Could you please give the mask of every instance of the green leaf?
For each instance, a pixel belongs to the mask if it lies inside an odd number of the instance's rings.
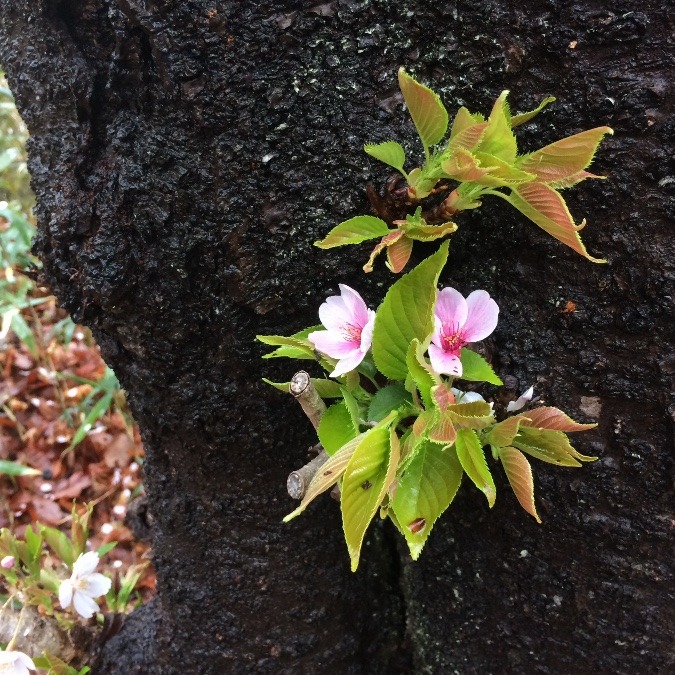
[[[399,85],[405,101],[421,140],[425,149],[425,152],[428,156],[428,148],[440,142],[445,134],[448,126],[448,114],[440,99],[432,90],[416,81],[401,68],[398,73]]]
[[[263,356],[262,358],[278,358],[282,357],[298,359],[308,359],[315,360],[316,357],[313,344],[307,340],[307,336],[312,332],[325,329],[322,325],[307,328],[291,336],[265,335],[257,335],[256,339],[264,344],[278,347],[277,349]]]
[[[515,136],[511,129],[509,108],[506,99],[509,91],[503,91],[495,103],[492,110],[478,149],[482,152],[492,155],[509,164],[513,164],[517,154],[517,144]]]
[[[510,120],[511,128],[514,128],[527,122],[538,114],[549,104],[555,101],[555,97],[546,97],[539,105],[536,109],[527,112],[512,116]]]
[[[366,530],[381,504],[390,485],[394,479],[400,452],[399,441],[393,429],[389,429],[386,424],[370,431],[360,443],[346,468],[341,488],[341,506],[344,532],[351,561],[351,571],[356,571],[359,562],[361,547]]]
[[[470,479],[486,496],[490,507],[494,505],[496,498],[496,488],[491,474],[489,470],[481,444],[474,430],[458,430],[455,445],[460,463]]]
[[[579,225],[575,224],[563,197],[553,188],[543,183],[537,182],[532,182],[514,187],[509,195],[502,195],[506,200],[527,217],[549,234],[593,262],[602,263],[607,261],[590,256],[580,238],[579,232],[585,225],[585,220]]]
[[[103,545],[98,548],[97,551],[99,558],[101,558],[111,551],[117,546],[118,542],[110,542]]]
[[[384,387],[376,392],[370,404],[367,417],[369,422],[378,422],[385,418],[390,412],[395,411],[412,402],[411,396],[401,384],[393,384]]]
[[[481,167],[489,167],[489,173],[475,181],[481,185],[496,187],[511,186],[533,181],[537,176],[533,173],[529,173],[521,169],[490,154],[483,152],[475,152],[474,155]]]
[[[65,452],[70,452],[81,442],[82,442],[95,423],[107,412],[113,402],[114,392],[110,391],[101,397],[86,416],[84,420],[74,435],[68,447]]]
[[[537,513],[534,498],[534,485],[531,467],[528,461],[520,451],[512,447],[500,448],[499,455],[503,467],[514,493],[522,507],[541,524],[541,520]]]
[[[391,380],[405,380],[407,372],[406,358],[410,343],[416,338],[422,343],[429,337],[433,329],[433,312],[436,299],[438,278],[448,256],[448,242],[444,242],[438,251],[392,285],[377,311],[373,335],[372,351],[375,363],[379,371]]]
[[[404,228],[407,237],[415,241],[422,241],[426,242],[435,240],[446,236],[456,231],[459,227],[453,222],[448,221],[439,225],[415,224],[406,224]]]
[[[404,169],[405,159],[405,152],[403,148],[399,143],[392,141],[389,141],[378,144],[368,144],[363,147],[367,154],[399,171],[405,175]]]
[[[535,174],[539,181],[543,183],[553,183],[576,175],[588,167],[592,161],[596,151],[604,136],[614,132],[611,128],[604,126],[585,131],[560,140],[549,145],[522,158],[519,162],[520,169]]]
[[[361,215],[350,219],[339,224],[329,232],[329,233],[323,240],[315,242],[315,246],[323,249],[327,249],[339,246],[362,243],[364,241],[385,236],[389,233],[389,229],[385,221],[373,216]]]
[[[410,344],[406,359],[407,368],[410,375],[420,393],[425,409],[429,410],[433,407],[434,403],[431,392],[433,387],[440,384],[441,380],[424,358],[424,349],[416,337]]]
[[[491,405],[484,401],[475,401],[471,402],[454,404],[447,407],[446,412],[457,427],[461,428],[478,430],[483,429],[494,423],[494,416]]]
[[[331,405],[321,418],[317,432],[318,437],[326,452],[330,455],[334,454],[347,443],[358,435],[358,428],[354,427],[351,415],[344,401]]]
[[[350,441],[341,448],[323,464],[310,483],[300,504],[295,510],[286,516],[282,521],[286,523],[293,519],[302,513],[306,508],[317,496],[330,488],[340,479],[356,449],[366,435],[372,431],[371,429],[368,433],[361,434],[354,439]]]
[[[456,495],[461,482],[463,471],[454,449],[443,449],[440,445],[426,441],[421,444],[414,457],[407,466],[405,473],[399,478],[392,504],[392,508],[409,548],[413,560],[417,560],[436,520],[448,507]]]
[[[41,530],[42,535],[47,543],[61,560],[71,569],[75,558],[73,551],[73,546],[71,542],[65,534],[59,530],[42,525]]]
[[[35,476],[42,475],[42,471],[20,464],[20,463],[7,460],[0,460],[0,474],[18,477],[27,476]]]
[[[39,357],[39,353],[33,332],[31,328],[20,313],[15,313],[10,324],[11,328],[22,343],[27,346],[32,356]]]
[[[503,385],[502,381],[495,373],[491,366],[482,356],[475,352],[466,348],[462,348],[460,354],[460,359],[462,366],[462,374],[459,379],[470,381],[485,382],[499,386]]]

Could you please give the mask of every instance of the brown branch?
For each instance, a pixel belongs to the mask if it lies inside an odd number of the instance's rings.
[[[326,410],[326,406],[313,385],[309,374],[305,371],[298,371],[292,378],[289,385],[289,390],[299,403],[315,429],[318,429],[319,423]]]
[[[328,459],[328,455],[325,450],[321,449],[321,451],[316,457],[299,469],[290,473],[287,480],[287,490],[291,498],[296,499],[302,499],[310,482],[321,467]]]

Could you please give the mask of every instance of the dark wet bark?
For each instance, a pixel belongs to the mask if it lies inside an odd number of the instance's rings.
[[[147,448],[146,480],[160,599],[107,644],[97,673],[248,672],[542,672],[667,672],[673,665],[673,373],[673,234],[675,171],[673,160],[673,27],[661,2],[506,2],[259,2],[115,0],[2,0],[0,56],[31,132],[30,157],[40,225],[35,249],[45,263],[45,278],[76,319],[90,325],[127,391]],[[365,279],[359,270],[366,252],[321,252],[310,245],[338,220],[366,211],[365,182],[372,171],[380,182],[387,178],[360,150],[364,142],[404,137],[418,150],[396,95],[395,70],[402,64],[439,90],[451,110],[462,104],[485,111],[503,88],[511,89],[514,109],[530,109],[545,95],[557,95],[557,105],[522,133],[531,146],[604,123],[618,132],[604,145],[595,168],[611,179],[582,185],[568,194],[573,211],[590,217],[585,237],[590,253],[609,258],[607,266],[591,265],[500,204],[488,203],[455,236],[445,280],[465,291],[484,287],[500,301],[503,319],[491,344],[496,367],[583,420],[600,416],[601,426],[579,445],[602,456],[600,462],[576,471],[536,465],[541,525],[532,523],[505,488],[492,513],[468,484],[435,532],[419,563],[400,562],[389,527],[373,529],[359,574],[350,576],[335,503],[325,500],[287,527],[279,522],[291,506],[284,492],[287,472],[305,462],[313,431],[294,402],[260,384],[262,373],[288,379],[294,365],[260,361],[255,333],[286,333],[314,322],[318,302],[341,281],[354,282],[374,305],[391,277],[382,270]],[[569,299],[577,311],[563,312]]]

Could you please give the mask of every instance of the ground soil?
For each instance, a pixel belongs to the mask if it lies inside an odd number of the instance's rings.
[[[673,375],[674,192],[673,24],[662,2],[534,0],[522,6],[505,0],[438,3],[405,1],[265,2],[94,0],[0,0],[0,57],[32,135],[30,154],[40,231],[34,248],[45,263],[45,277],[65,307],[92,329],[124,387],[143,434],[159,598],[106,646],[96,673],[375,672],[668,672],[673,669]],[[411,154],[420,151],[396,93],[395,72],[401,64],[436,89],[452,111],[460,105],[486,112],[501,89],[510,89],[513,109],[528,110],[549,94],[559,100],[520,134],[527,149],[589,127],[609,124],[617,133],[603,145],[594,168],[609,180],[583,183],[568,194],[572,212],[590,221],[583,234],[590,253],[609,259],[607,265],[592,265],[501,204],[490,203],[460,223],[443,281],[465,291],[485,287],[501,304],[501,324],[488,345],[495,368],[519,391],[533,383],[542,399],[601,426],[578,444],[601,460],[580,470],[535,466],[541,527],[521,512],[501,479],[495,509],[467,485],[433,534],[419,563],[410,562],[387,526],[372,529],[359,573],[350,575],[335,503],[325,500],[288,526],[279,521],[289,509],[284,477],[307,459],[312,431],[294,403],[260,383],[261,375],[288,379],[294,364],[261,362],[255,333],[287,333],[315,322],[317,305],[341,280],[354,284],[375,305],[391,277],[381,268],[366,279],[359,271],[367,252],[322,252],[311,245],[339,220],[367,211],[365,182],[389,177],[362,153],[363,142],[402,139]]]

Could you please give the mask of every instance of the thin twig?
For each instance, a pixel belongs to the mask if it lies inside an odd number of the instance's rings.
[[[289,391],[299,403],[315,429],[318,429],[319,423],[326,410],[326,406],[313,385],[309,374],[305,371],[298,371],[292,378],[289,385]]]
[[[307,488],[315,475],[321,467],[328,459],[328,454],[323,449],[316,457],[299,469],[290,473],[287,480],[287,490],[291,498],[299,500],[303,498]]]

